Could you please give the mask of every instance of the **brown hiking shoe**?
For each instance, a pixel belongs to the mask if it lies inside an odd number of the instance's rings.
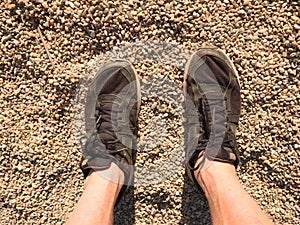
[[[92,168],[97,171],[104,170],[109,168],[112,162],[118,165],[120,169],[124,172],[125,178],[124,184],[117,199],[118,203],[128,186],[132,184],[134,171],[133,166],[134,162],[133,149],[136,149],[137,122],[140,105],[140,87],[135,70],[129,62],[124,60],[118,59],[107,63],[98,71],[87,92],[86,98],[85,117],[85,127],[88,137],[84,145],[83,152],[83,158],[81,164],[81,168],[86,178]]]
[[[186,166],[188,175],[197,186],[201,189],[194,177],[194,170],[196,170],[201,166],[202,162],[195,166],[195,162],[200,153],[204,155],[203,159],[207,158],[212,160],[230,163],[237,167],[239,160],[239,155],[235,136],[240,114],[241,105],[240,92],[240,88],[237,71],[228,56],[222,51],[215,47],[203,47],[192,55],[186,67],[184,82],[184,88],[186,95],[186,99],[188,98],[192,100],[196,108],[197,112],[193,114],[191,109],[186,109],[186,125],[188,129],[186,133],[186,140],[192,140],[191,136],[198,136],[198,142],[195,148],[189,147],[189,143],[186,144]],[[197,133],[196,135],[194,126],[195,122],[193,115],[197,115],[198,123]]]

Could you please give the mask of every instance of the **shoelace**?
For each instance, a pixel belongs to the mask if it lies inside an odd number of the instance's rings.
[[[96,107],[96,111],[98,111],[98,115],[99,115],[96,121],[96,126],[92,133],[91,134],[86,140],[85,144],[83,144],[83,138],[80,139],[81,146],[83,146],[85,150],[90,151],[88,150],[92,148],[94,151],[97,147],[99,151],[97,151],[98,153],[102,152],[105,153],[114,154],[122,151],[127,150],[127,148],[113,149],[108,149],[118,143],[118,140],[112,141],[108,141],[105,148],[99,146],[104,143],[98,143],[101,142],[99,137],[98,136],[98,131],[103,121],[103,112],[104,112],[102,108],[104,105],[103,103],[100,107]]]
[[[225,141],[223,138],[222,145],[223,145],[227,147],[231,147],[233,145],[229,144],[234,140],[233,137],[233,132],[228,125],[227,119],[227,115],[226,117],[225,126],[226,126],[225,135]],[[221,137],[221,138],[223,137],[223,133],[218,135],[215,129],[217,127],[213,126],[216,124],[216,109],[214,106],[212,109],[212,121],[211,126],[212,128],[211,133],[212,137],[208,140],[210,140],[214,141],[216,138]],[[202,154],[200,153],[204,152],[204,154],[200,155],[203,156],[201,160],[196,167],[191,167],[189,163],[188,164],[189,169],[194,170],[196,170],[200,168],[200,167],[204,162],[207,157],[205,153],[205,149],[204,148],[201,152],[201,149],[198,149],[196,150],[194,154]],[[207,142],[207,140],[202,140],[204,139],[198,141],[197,149],[198,148],[199,145],[204,144],[202,146],[206,144]],[[224,102],[225,101],[228,99],[224,98]]]
[[[225,121],[220,121],[220,123],[225,122],[226,129],[224,134],[226,135],[224,136],[223,137],[223,133],[218,136],[215,130],[216,127],[213,125],[217,123],[216,120],[216,113],[215,106],[212,111],[212,125],[213,129],[211,133],[213,134],[212,140],[219,137],[224,138],[222,144],[226,146],[226,147],[230,147],[231,146],[230,143],[234,140],[233,135],[234,137],[233,132],[230,127],[229,124],[227,116],[228,117],[226,114]],[[224,97],[224,101],[226,102],[227,100],[228,99]]]
[[[111,147],[115,146],[115,145],[120,142],[116,139],[115,141],[107,141],[106,144],[106,152],[111,153],[116,153],[121,152],[128,149],[126,147],[118,149],[108,149]],[[96,111],[98,111],[99,116],[96,122],[96,127],[95,131],[97,136],[97,131],[99,130],[101,125],[103,121],[101,119],[103,118],[102,114],[103,115],[105,111],[104,112],[103,107],[106,105],[101,103],[99,107],[96,107]],[[111,122],[108,120],[106,120],[106,122]],[[109,115],[106,116],[110,116],[110,113]],[[113,132],[112,130],[111,132]]]

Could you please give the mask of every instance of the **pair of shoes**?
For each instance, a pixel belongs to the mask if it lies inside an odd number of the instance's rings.
[[[195,184],[200,188],[195,179],[193,172],[201,165],[194,165],[199,153],[210,159],[231,163],[237,166],[239,161],[239,156],[235,139],[235,134],[240,113],[240,88],[237,73],[230,59],[220,50],[214,47],[205,47],[194,53],[188,62],[186,67],[184,80],[185,100],[191,99],[197,114],[189,115],[190,108],[185,110],[186,124],[187,129],[185,137],[186,141],[186,165],[187,173]],[[133,151],[136,147],[137,127],[137,122],[140,105],[140,87],[135,70],[129,62],[124,60],[115,60],[105,64],[96,75],[88,90],[86,98],[85,121],[88,138],[84,145],[81,167],[85,177],[90,173],[91,169],[98,171],[108,169],[113,161],[125,174],[125,181],[118,197],[117,204],[133,180],[134,156]],[[196,147],[190,148],[189,140],[194,140],[197,136]],[[194,124],[198,126],[196,130]],[[196,135],[193,131],[197,130]]]

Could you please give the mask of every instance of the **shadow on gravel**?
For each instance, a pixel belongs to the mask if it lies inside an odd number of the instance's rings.
[[[192,183],[186,173],[184,176],[184,184],[182,196],[182,208],[181,210],[182,214],[182,218],[179,224],[186,225],[209,225],[211,224],[211,220],[209,210],[208,203],[204,195],[200,193]]]
[[[132,185],[126,192],[125,196],[121,199],[120,203],[115,207],[114,214],[114,224],[117,225],[134,225],[135,223],[135,211],[134,206],[135,202],[134,197],[134,189]]]
[[[184,176],[184,185],[182,195],[182,209],[181,207],[182,219],[177,224],[184,225],[211,225],[211,219],[209,211],[208,203],[204,195],[199,192],[190,181],[190,180],[186,173]],[[134,187],[130,187],[121,201],[115,208],[114,213],[114,225],[135,225],[135,202],[141,200],[137,197],[136,199],[134,196]],[[160,193],[152,193],[150,200],[145,200],[144,204],[151,204],[156,206],[158,210],[170,207],[172,205],[168,199],[168,194],[159,192]]]

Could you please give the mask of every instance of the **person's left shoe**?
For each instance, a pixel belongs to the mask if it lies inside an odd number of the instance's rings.
[[[87,139],[84,145],[81,164],[81,168],[86,178],[91,170],[99,171],[108,169],[113,161],[124,173],[125,177],[124,183],[117,199],[117,204],[133,180],[134,169],[133,171],[134,157],[133,150],[136,149],[137,123],[138,115],[140,107],[140,87],[135,70],[129,62],[124,60],[118,59],[107,63],[98,71],[93,81],[89,87],[86,98],[85,115],[85,122],[87,135]]]
[[[236,141],[236,132],[240,115],[241,107],[240,86],[237,72],[232,62],[224,52],[215,47],[203,47],[193,54],[187,64],[184,79],[184,83],[185,97],[186,101],[190,99],[194,104],[196,112],[189,108],[186,109],[187,128],[186,137],[186,165],[187,173],[198,189],[201,189],[196,180],[194,175],[194,171],[200,168],[204,160],[197,165],[194,164],[200,156],[207,159],[232,164],[237,167],[239,160],[239,154]],[[191,144],[191,140],[198,144],[194,147]],[[195,120],[198,120],[198,127],[195,127]],[[198,134],[198,141],[192,139]]]

